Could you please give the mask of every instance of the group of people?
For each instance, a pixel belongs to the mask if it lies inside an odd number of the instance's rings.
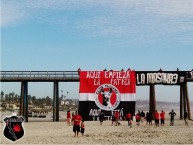
[[[67,124],[70,125],[70,124],[73,125],[73,132],[75,133],[74,137],[78,136],[76,137],[78,137],[80,131],[83,136],[84,134],[85,128],[84,121],[83,121],[81,116],[79,115],[77,111],[74,113],[72,113],[72,117],[71,118],[71,114],[69,110],[67,113]]]
[[[147,112],[145,116],[145,113],[142,111],[141,113],[138,109],[138,113],[135,116],[136,120],[136,124],[139,125],[140,125],[140,122],[144,122],[142,121],[146,120],[146,124],[152,125],[152,123],[153,119],[154,119],[156,127],[160,127],[159,126],[160,123],[158,122],[161,122],[161,126],[163,126],[165,123],[165,113],[162,109],[161,113],[160,113],[156,110],[154,114],[151,112]],[[170,118],[170,126],[173,126],[174,124],[174,118],[176,115],[176,114],[173,109],[169,114]]]
[[[146,114],[142,111],[141,113],[138,109],[138,113],[135,116],[136,121],[136,125],[140,125],[140,122],[144,122],[146,119],[146,125],[152,125],[152,122],[154,118],[156,127],[159,127],[160,121],[162,127],[165,123],[165,113],[162,109],[161,113],[160,113],[156,110],[154,114],[151,112],[147,112]],[[83,136],[84,134],[85,128],[84,121],[83,121],[81,116],[76,111],[74,115],[74,113],[72,113],[72,117],[70,111],[68,111],[67,114],[67,124],[70,125],[70,124],[73,125],[73,132],[75,133],[74,137],[78,136],[80,131],[81,132]],[[112,123],[111,125],[119,126],[120,125],[119,118],[119,112],[117,111],[113,111],[112,116]],[[132,127],[133,117],[131,113],[129,112],[125,117],[128,122],[128,126]],[[176,115],[176,114],[173,109],[168,115],[170,116],[170,126],[173,126],[174,124],[174,118]],[[99,114],[100,126],[103,123],[105,114],[101,111]],[[188,117],[188,113],[186,112],[184,113],[184,117],[185,125],[189,126],[188,125],[187,119]]]
[[[118,111],[112,111],[112,124],[111,125],[119,126],[120,124],[119,120],[120,116]],[[101,110],[99,114],[99,118],[100,124],[101,126],[104,120],[104,117],[105,115],[103,111]]]
[[[136,125],[140,125],[140,122],[144,122],[146,119],[146,126],[147,124],[152,125],[152,121],[155,120],[155,124],[158,128],[161,121],[161,126],[163,126],[165,123],[165,112],[162,110],[160,113],[156,110],[154,114],[151,112],[147,112],[146,114],[142,111],[141,113],[138,109],[138,113],[135,116],[136,121]],[[170,116],[170,126],[173,126],[174,124],[174,118],[176,115],[176,114],[173,109],[168,115]],[[132,127],[132,117],[131,113],[129,113],[126,115],[126,119],[128,122],[128,126]],[[184,112],[184,117],[185,125],[189,126],[188,125],[187,119],[188,117],[188,113],[186,112]]]

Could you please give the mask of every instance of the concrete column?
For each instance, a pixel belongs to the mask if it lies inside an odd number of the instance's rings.
[[[25,118],[25,122],[28,122],[28,82],[26,81],[22,81],[21,84],[21,89],[20,104],[20,115],[24,117]]]
[[[184,107],[183,105],[184,109],[183,116],[185,111],[186,112],[187,111],[186,98],[186,87],[184,83],[183,86],[183,103]]]
[[[59,85],[58,81],[54,81],[54,85],[53,100],[53,119],[54,123],[55,121],[59,121],[59,87],[58,83]]]
[[[156,109],[156,104],[155,91],[155,85],[150,85],[150,92],[149,105],[149,112],[152,112],[154,116],[154,113]]]
[[[180,120],[183,119],[183,87],[184,86],[180,85]]]
[[[185,90],[186,94],[185,92],[186,96],[186,101],[187,105],[188,119],[192,118],[191,117],[191,113],[190,106],[189,98],[188,91],[187,81],[184,86],[185,88]]]
[[[24,113],[23,109],[24,103],[23,105],[24,99],[24,82],[22,80],[21,84],[21,88],[20,101],[20,113],[19,111],[20,116],[23,116],[23,111]]]
[[[25,122],[28,122],[28,83],[26,80],[24,83],[24,100],[23,107],[24,105],[23,110],[24,110],[23,115],[25,119]]]

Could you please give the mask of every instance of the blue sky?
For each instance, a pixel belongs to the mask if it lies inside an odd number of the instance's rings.
[[[178,68],[181,70],[193,70],[193,0],[184,0],[118,0],[75,0],[71,1],[67,0],[29,0],[25,1],[21,0],[1,0],[1,70],[18,70],[35,71],[40,70],[44,71],[61,70],[76,70],[80,68],[83,70],[103,70],[104,68],[118,70],[130,68],[137,70],[150,70],[155,71],[161,68],[168,71]],[[179,87],[172,87],[156,86],[157,92],[157,100],[179,101]],[[53,83],[30,83],[29,88],[30,95],[43,96],[52,95],[53,88]],[[68,90],[70,98],[78,98],[78,83],[61,83],[60,88],[65,95]],[[15,91],[20,94],[20,83],[1,83],[1,89],[7,92]],[[149,87],[137,87],[137,97],[140,99],[148,98]],[[193,83],[188,83],[189,89],[190,100],[193,100]]]

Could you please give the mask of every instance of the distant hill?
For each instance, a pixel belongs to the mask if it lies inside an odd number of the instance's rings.
[[[159,111],[163,110],[166,111],[171,111],[173,108],[173,110],[180,111],[180,103],[178,102],[170,102],[156,101],[156,109]],[[145,111],[149,111],[149,101],[147,100],[137,100],[136,103],[136,111],[138,110],[143,111],[141,110]],[[68,101],[77,102],[78,102],[78,99],[67,99]],[[191,110],[193,110],[193,101],[190,101]],[[78,108],[78,103],[76,103],[77,105]]]

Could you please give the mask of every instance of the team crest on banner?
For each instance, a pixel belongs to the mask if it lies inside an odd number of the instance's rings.
[[[96,98],[95,102],[97,106],[101,109],[106,110],[113,110],[119,105],[120,101],[120,94],[118,89],[114,86],[110,84],[104,84],[100,86],[99,86],[96,91],[95,94],[96,94]]]
[[[22,117],[13,116],[11,117],[6,117],[4,120],[6,124],[4,131],[4,136],[8,139],[13,141],[13,142],[18,140],[23,137],[24,133],[24,129],[23,128],[22,123],[24,120],[24,118]]]

